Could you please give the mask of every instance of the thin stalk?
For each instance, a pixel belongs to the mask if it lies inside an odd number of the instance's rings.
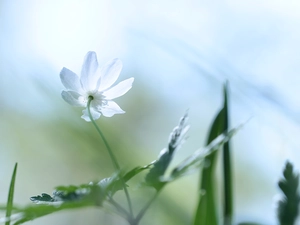
[[[89,96],[87,106],[89,117],[94,126],[101,137],[104,143],[109,154],[111,159],[114,166],[117,171],[120,171],[120,167],[115,156],[112,151],[105,137],[100,129],[97,125],[92,117],[90,110],[90,104],[93,99],[93,97],[91,96]],[[131,218],[133,218],[133,214],[131,201],[130,198],[125,182],[123,178],[119,178],[121,179],[124,190],[127,200],[129,208]]]
[[[121,213],[125,219],[130,220],[131,220],[131,215],[129,215],[127,211],[120,205],[111,197],[109,197],[108,200],[108,202],[112,205],[117,209],[119,213]]]
[[[142,209],[138,214],[136,218],[134,220],[132,224],[133,225],[138,225],[140,221],[141,220],[145,213],[153,202],[157,197],[160,191],[157,191],[155,194]]]

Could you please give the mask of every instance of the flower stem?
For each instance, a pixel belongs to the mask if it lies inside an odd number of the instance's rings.
[[[92,116],[90,110],[90,104],[93,99],[93,97],[91,96],[89,96],[87,106],[89,117],[94,126],[101,137],[105,145],[111,159],[114,166],[117,171],[120,171],[120,167],[117,160],[110,147],[105,137],[100,129],[95,122],[95,121]],[[124,180],[121,176],[120,179],[122,182],[122,183],[127,200],[129,208],[131,218],[133,218],[133,215],[132,206],[129,194]]]

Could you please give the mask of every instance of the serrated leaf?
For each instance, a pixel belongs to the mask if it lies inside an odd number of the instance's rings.
[[[44,193],[40,195],[29,198],[38,205],[35,206],[30,206],[23,208],[14,208],[14,224],[21,224],[30,220],[34,219],[59,211],[67,209],[79,208],[89,206],[101,206],[107,195],[111,195],[122,188],[122,186],[119,173],[110,177],[102,179],[100,182],[96,183],[83,184],[78,186],[73,185],[67,186],[57,186],[51,197],[51,195]],[[126,173],[123,177],[125,182],[129,180],[137,174],[144,170],[149,168],[150,165],[143,167],[137,167],[133,169]],[[9,218],[2,218],[3,221],[12,220]]]
[[[34,202],[35,203],[39,204],[41,202],[54,202],[54,198],[53,198],[49,195],[45,193],[42,193],[41,195],[30,197],[30,200]]]
[[[104,189],[105,189],[107,193],[111,196],[112,196],[118,191],[123,189],[123,182],[128,182],[131,179],[136,175],[145,170],[150,168],[149,167],[153,164],[151,164],[141,167],[139,166],[134,168],[123,175],[119,174],[116,174],[110,177],[102,179],[98,184],[100,186]],[[123,181],[120,178],[120,176],[123,176]]]
[[[283,174],[284,178],[279,181],[278,184],[279,187],[282,191],[284,195],[282,199],[278,202],[278,207],[277,214],[280,224],[281,225],[294,225],[295,222],[298,216],[299,205],[300,201],[300,197],[298,192],[299,182],[299,173],[294,173],[293,169],[293,165],[289,162],[287,162],[284,169]]]
[[[37,204],[51,204],[57,202],[61,202],[74,201],[79,200],[86,196],[90,193],[92,187],[96,185],[102,189],[102,192],[108,194],[112,196],[118,191],[124,189],[118,173],[111,176],[112,177],[105,178],[98,182],[97,184],[92,182],[89,184],[84,184],[77,186],[73,185],[65,186],[57,186],[53,192],[52,196],[43,192],[41,195],[31,197],[30,200]],[[126,182],[139,173],[149,168],[151,164],[143,167],[136,167],[128,172],[123,176],[124,181]]]
[[[159,156],[157,160],[153,162],[153,166],[150,170],[148,174],[146,175],[145,180],[146,184],[153,187],[158,191],[163,187],[165,183],[163,180],[163,176],[169,165],[173,157],[175,151],[181,146],[184,141],[185,135],[189,129],[189,125],[187,125],[188,116],[187,112],[180,120],[179,125],[174,128],[170,135],[169,139],[168,148],[161,151]]]
[[[37,204],[50,204],[60,202],[74,201],[79,200],[90,194],[92,187],[93,189],[93,184],[83,184],[85,185],[76,186],[72,185],[68,186],[58,186],[53,192],[52,196],[48,195],[50,194],[43,193],[40,195],[31,197],[30,200]]]
[[[152,186],[157,190],[159,190],[164,186],[165,182],[162,182],[161,179],[163,176],[166,170],[169,165],[172,158],[172,156],[169,152],[165,151],[160,156],[158,160],[154,162],[153,167],[152,167],[147,175],[145,180],[147,185]]]
[[[43,192],[41,195],[31,197],[30,200],[37,204],[36,206],[30,206],[23,208],[14,208],[14,212],[15,212],[13,220],[15,225],[20,224],[49,214],[63,210],[70,209],[80,208],[88,206],[101,206],[107,195],[113,195],[117,191],[123,188],[122,184],[120,180],[119,173],[110,177],[102,179],[100,182],[96,183],[83,184],[78,186],[73,185],[67,186],[57,186],[52,196]],[[128,172],[123,176],[124,181],[126,182],[139,173],[149,168],[151,164],[143,167],[136,167]],[[5,221],[10,219],[8,218],[2,218]],[[4,209],[6,207],[1,207]]]
[[[13,204],[14,190],[16,177],[17,171],[17,164],[18,166],[17,162],[14,167],[14,168],[10,184],[9,190],[7,203],[6,208],[6,218],[8,218],[12,215],[11,214],[13,208]],[[10,220],[6,221],[5,225],[10,225],[10,221],[8,221]]]
[[[55,201],[74,201],[79,200],[89,194],[90,194],[92,187],[93,189],[93,184],[91,183],[89,184],[84,184],[77,186],[72,185],[68,186],[58,186],[53,193],[53,197]]]
[[[207,157],[218,150],[225,143],[233,137],[236,133],[242,126],[243,125],[241,125],[237,127],[232,129],[228,132],[226,134],[222,134],[220,135],[216,138],[207,146],[196,151],[190,156],[173,169],[170,176],[170,177],[165,180],[172,181],[181,177],[187,174],[189,174],[193,172],[198,169],[206,163],[206,161]]]

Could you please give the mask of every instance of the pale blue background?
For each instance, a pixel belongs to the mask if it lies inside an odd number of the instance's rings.
[[[64,164],[66,156],[59,155],[64,149],[53,150],[51,135],[47,131],[61,128],[45,126],[45,121],[70,121],[78,127],[87,125],[80,117],[80,110],[74,111],[59,98],[63,87],[59,79],[59,72],[63,66],[79,73],[84,55],[90,50],[96,51],[100,65],[117,56],[122,59],[124,66],[120,80],[134,76],[135,82],[132,91],[116,101],[128,113],[104,120],[107,127],[114,123],[113,129],[132,144],[145,147],[141,152],[141,162],[145,164],[154,159],[165,145],[169,132],[184,112],[189,108],[191,128],[187,142],[174,162],[179,162],[194,150],[203,145],[210,122],[221,105],[222,84],[228,79],[231,88],[230,101],[231,125],[235,126],[252,118],[233,140],[235,183],[235,200],[236,222],[248,219],[268,224],[275,224],[274,196],[279,193],[276,185],[286,158],[291,160],[300,169],[299,148],[300,105],[299,100],[300,5],[299,1],[193,1],[140,1],[136,0],[122,1],[37,1],[2,1],[0,3],[0,90],[1,123],[0,132],[0,148],[1,202],[5,202],[10,175],[14,162],[19,161],[19,168],[16,201],[22,204],[28,203],[28,196],[44,192],[50,192],[55,185],[88,182],[86,175],[90,172],[89,179],[95,179],[97,173],[89,167],[89,161],[83,162],[82,175],[74,176],[73,168],[80,165]],[[197,178],[196,174],[169,188],[170,192],[181,193],[187,181],[196,193]],[[182,196],[192,216],[195,196]],[[36,177],[49,176],[46,182],[39,185]],[[24,139],[21,150],[18,145],[20,137]],[[47,158],[46,162],[35,162],[41,157]],[[74,214],[65,213],[66,219],[71,218]],[[73,154],[71,148],[67,154]],[[40,224],[39,220],[33,224]]]

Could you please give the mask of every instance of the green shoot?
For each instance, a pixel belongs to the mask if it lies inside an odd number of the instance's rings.
[[[8,196],[6,212],[6,218],[8,219],[5,224],[6,225],[10,225],[10,221],[9,217],[10,217],[12,212],[13,206],[14,190],[16,177],[17,169],[17,162],[14,167],[14,168],[10,184]]]

